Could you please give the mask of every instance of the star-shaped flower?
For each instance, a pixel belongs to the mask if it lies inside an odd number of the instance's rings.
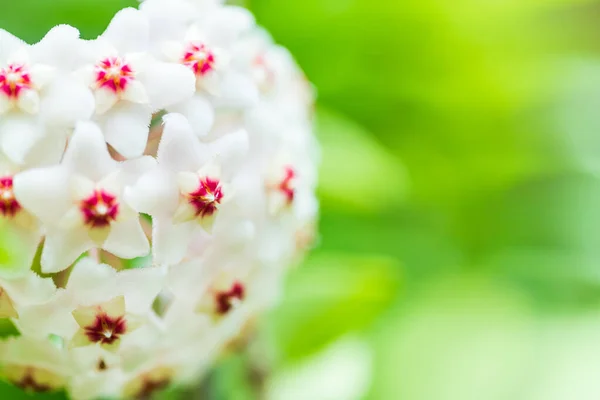
[[[70,276],[65,289],[57,292],[55,296],[45,303],[29,307],[23,311],[19,321],[20,328],[29,335],[41,337],[53,334],[61,337],[70,343],[70,347],[77,347],[95,345],[110,351],[116,351],[124,340],[143,323],[147,323],[152,314],[151,307],[155,298],[162,288],[166,271],[160,268],[150,267],[117,272],[108,265],[97,263],[90,259],[83,259],[76,264]]]
[[[228,150],[220,152],[219,145],[212,146],[201,144],[196,138],[188,121],[181,114],[170,114],[164,117],[165,124],[158,152],[158,167],[144,176],[132,187],[127,190],[126,196],[137,209],[153,216],[153,250],[155,263],[177,264],[182,259],[195,231],[199,229],[210,231],[221,210],[232,195],[224,179],[229,175],[225,164],[223,169],[215,162],[216,154],[220,154],[219,160],[229,160],[225,154]],[[245,134],[228,136],[222,143],[231,151],[239,146],[244,146]]]
[[[250,76],[237,70],[231,62],[231,50],[242,35],[254,26],[254,20],[247,10],[232,6],[222,7],[203,14],[190,26],[181,22],[183,18],[179,18],[166,10],[167,4],[162,2],[163,14],[171,17],[155,17],[161,7],[157,5],[142,8],[152,22],[151,28],[155,33],[158,55],[164,60],[171,63],[183,65],[194,73],[196,92],[193,97],[168,107],[168,111],[182,114],[187,117],[198,137],[206,135],[213,126],[217,109],[241,109],[250,107],[258,101],[258,91]]]
[[[83,253],[95,247],[101,248],[123,258],[133,258],[146,255],[149,251],[149,244],[140,224],[138,214],[122,197],[124,187],[129,184],[133,184],[140,174],[154,165],[154,161],[150,156],[119,163],[111,158],[105,144],[101,131],[93,123],[80,123],[72,137],[61,164],[57,166],[29,170],[16,175],[14,179],[14,193],[17,200],[26,209],[41,220],[46,229],[46,237],[41,262],[43,272],[52,273],[66,269]]]
[[[4,30],[0,30],[0,116],[0,146],[12,161],[22,163],[35,144],[47,136],[51,136],[60,143],[61,141],[56,135],[62,136],[62,146],[64,150],[64,140],[76,121],[88,119],[92,115],[94,103],[93,98],[87,89],[74,75],[75,57],[80,54],[83,44],[76,29],[65,25],[61,25],[54,28],[36,45],[27,45]]]
[[[89,44],[85,57],[86,65],[78,72],[93,92],[96,100],[96,119],[104,131],[106,140],[118,153],[127,158],[142,156],[148,137],[148,128],[153,113],[190,98],[194,91],[195,78],[192,72],[182,65],[158,61],[147,52],[150,45],[150,33],[149,22],[141,12],[132,8],[127,8],[117,13],[104,33],[97,39]]]

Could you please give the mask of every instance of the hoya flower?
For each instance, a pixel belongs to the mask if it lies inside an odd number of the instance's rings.
[[[70,275],[65,289],[57,292],[55,296],[45,303],[29,307],[23,312],[19,319],[19,325],[22,330],[33,336],[40,337],[55,335],[62,338],[72,348],[84,346],[95,346],[100,349],[115,351],[120,347],[123,340],[129,337],[142,325],[151,320],[151,306],[154,299],[162,288],[165,271],[159,268],[151,268],[137,269],[118,272],[106,264],[99,264],[90,259],[84,259],[77,263]]]
[[[127,193],[127,199],[140,211],[149,214],[153,217],[153,249],[155,262],[161,264],[177,264],[183,258],[195,231],[201,229],[210,231],[222,208],[233,194],[229,190],[215,153],[209,146],[203,145],[197,140],[188,121],[182,115],[171,114],[164,117],[165,123],[157,158],[158,167],[141,178]]]
[[[174,18],[168,20],[161,18],[153,24],[152,29],[158,31],[155,52],[165,61],[186,66],[195,75],[196,94],[191,98],[167,108],[170,112],[180,113],[189,119],[196,134],[202,136],[208,133],[214,122],[216,109],[236,109],[250,107],[258,101],[258,90],[248,75],[236,70],[230,62],[232,56],[231,51],[241,36],[253,26],[254,20],[247,11],[237,7],[228,6],[216,9],[203,15],[190,25],[182,23],[180,19]],[[151,19],[160,7],[157,5],[148,12]],[[170,4],[163,2],[162,7],[169,8]]]
[[[141,12],[131,8],[127,8],[117,13],[107,29],[98,39],[89,43],[85,57],[86,65],[78,72],[94,93],[96,104],[96,119],[104,131],[106,140],[118,152],[126,158],[141,156],[144,151],[148,137],[148,128],[153,113],[191,97],[194,91],[194,74],[182,65],[160,62],[148,53],[150,36],[149,22]]]
[[[146,255],[149,251],[149,244],[140,224],[138,214],[125,200],[122,195],[125,186],[133,183],[142,172],[153,166],[153,159],[149,157],[118,163],[111,158],[105,144],[103,136],[98,127],[90,123],[80,123],[69,144],[61,164],[57,166],[29,170],[16,175],[14,179],[14,193],[19,203],[42,221],[46,228],[46,237],[41,259],[42,271],[48,273],[56,272],[66,269],[83,253],[93,248],[101,248],[123,258],[133,258]]]
[[[45,136],[51,134],[64,133],[71,129],[77,120],[90,118],[93,110],[93,100],[84,85],[80,84],[73,74],[74,65],[72,56],[65,56],[67,48],[74,55],[80,51],[82,43],[79,39],[79,33],[76,29],[66,26],[58,26],[53,29],[38,43],[31,46],[26,44],[5,31],[0,31],[0,144],[5,154],[14,161],[21,163],[35,144]]]
[[[63,24],[50,30],[39,43],[29,45],[0,29],[0,318],[8,318],[22,336],[0,341],[0,375],[26,391],[64,390],[75,400],[106,398],[149,398],[171,386],[196,385],[223,352],[250,342],[257,317],[279,300],[286,272],[300,260],[316,236],[318,204],[315,194],[319,154],[312,126],[312,90],[288,51],[275,45],[267,33],[256,26],[252,15],[242,8],[224,5],[222,0],[144,0],[139,11],[130,7],[118,12],[102,35],[91,41],[82,40],[77,29]]]
[[[68,356],[65,351],[48,338],[37,339],[21,336],[6,339],[0,343],[0,373],[6,380],[28,392],[47,392],[59,390],[65,387],[71,372]]]

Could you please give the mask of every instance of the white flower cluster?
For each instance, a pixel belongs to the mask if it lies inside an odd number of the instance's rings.
[[[286,271],[303,253],[311,242],[318,206],[315,196],[317,152],[311,121],[313,92],[287,50],[275,45],[245,9],[224,5],[218,0],[147,0],[138,9],[121,9],[101,36],[92,41],[81,40],[77,29],[64,25],[53,28],[38,44],[30,45],[0,29],[0,221],[3,230],[19,240],[25,261],[19,268],[0,266],[0,317],[10,319],[21,335],[0,340],[0,375],[28,391],[67,390],[72,399],[143,398],[169,385],[194,382],[259,313],[276,300]]]

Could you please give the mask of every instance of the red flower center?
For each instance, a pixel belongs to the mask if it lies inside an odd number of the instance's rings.
[[[143,385],[135,398],[140,399],[150,399],[152,395],[163,390],[170,385],[171,379],[166,377],[158,379],[154,379],[150,377],[145,377],[143,383]]]
[[[33,85],[31,79],[29,72],[25,66],[20,64],[9,64],[8,66],[0,70],[0,91],[10,98],[13,99],[17,99],[22,91],[27,89],[31,89]]]
[[[80,208],[84,217],[84,223],[91,228],[102,228],[108,226],[112,222],[116,220],[119,210],[119,204],[115,196],[100,190],[95,190],[93,194],[88,198],[81,201]]]
[[[18,381],[13,382],[14,385],[18,387],[27,392],[31,392],[42,393],[52,390],[52,387],[49,385],[40,383],[36,380],[34,376],[34,372],[33,368],[27,368],[22,378]]]
[[[3,216],[8,217],[14,217],[21,208],[21,206],[15,198],[13,190],[13,178],[10,176],[0,177],[0,212]]]
[[[126,322],[124,317],[112,318],[103,313],[97,315],[93,324],[84,328],[84,331],[90,341],[96,343],[106,344],[110,345],[121,337],[126,331]]]
[[[101,61],[95,66],[96,80],[96,84],[98,88],[103,88],[108,89],[117,94],[126,90],[129,83],[135,79],[135,74],[131,67],[125,61],[118,57],[110,57]]]
[[[183,56],[181,62],[192,70],[198,78],[199,77],[204,76],[215,69],[215,61],[216,61],[214,53],[203,43],[190,43],[186,48]]]
[[[245,296],[245,290],[244,285],[236,281],[232,286],[230,290],[226,291],[217,292],[215,295],[216,303],[216,312],[221,315],[227,314],[234,306],[237,301],[242,301]]]
[[[288,166],[285,169],[285,175],[284,179],[280,182],[277,189],[285,195],[288,206],[292,204],[295,197],[295,184],[296,172],[292,167]]]
[[[223,194],[220,182],[220,180],[207,177],[200,179],[200,183],[198,189],[194,192],[187,194],[188,201],[196,209],[196,216],[201,218],[213,215],[216,211],[223,198]]]

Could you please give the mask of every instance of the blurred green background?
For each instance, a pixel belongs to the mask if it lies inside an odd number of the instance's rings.
[[[252,0],[244,2],[279,43],[289,47],[318,91],[317,122],[323,153],[321,184],[322,214],[319,245],[303,266],[291,275],[284,303],[265,320],[262,339],[244,355],[227,357],[207,380],[208,399],[253,399],[258,391],[268,400],[352,400],[356,399],[443,400],[559,400],[600,398],[600,5],[598,0]],[[101,0],[23,0],[3,3],[0,25],[33,43],[57,22],[76,25],[88,39],[100,33],[116,10],[135,1]],[[15,390],[2,386],[1,398],[22,398]]]

